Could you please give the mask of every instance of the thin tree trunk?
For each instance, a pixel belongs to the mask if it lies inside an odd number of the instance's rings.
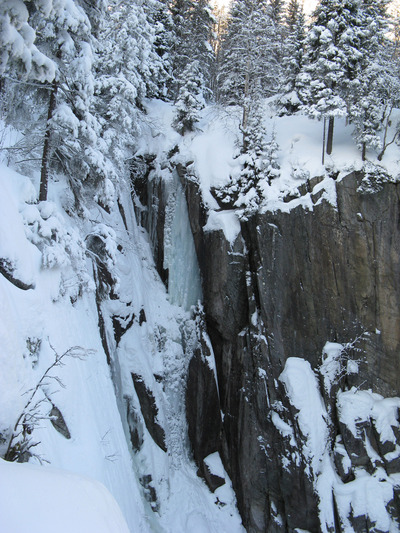
[[[246,69],[245,85],[244,90],[244,99],[243,110],[242,121],[243,143],[243,152],[247,151],[247,129],[249,110],[249,100],[248,95],[249,97],[250,75],[250,60],[248,56],[247,60]]]
[[[56,97],[58,88],[58,84],[55,79],[52,84],[52,87],[50,95],[46,129],[43,148],[41,171],[40,188],[39,195],[39,201],[46,201],[47,199],[48,188],[50,155],[50,151],[51,129],[50,122],[53,116],[54,111],[56,106]]]
[[[326,164],[325,163],[325,151],[326,133],[326,117],[324,117],[323,128],[323,135],[322,152],[322,165]]]
[[[333,144],[334,119],[334,117],[329,117],[328,130],[327,142],[326,149],[326,153],[331,156]]]
[[[364,141],[362,144],[362,160],[363,162],[366,161],[366,144]]]

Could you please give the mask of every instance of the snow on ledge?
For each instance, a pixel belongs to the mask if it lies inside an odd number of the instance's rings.
[[[227,241],[233,246],[235,241],[241,230],[240,223],[238,216],[236,212],[232,210],[226,211],[218,211],[210,210],[207,222],[203,229],[206,232],[217,231],[222,230]]]

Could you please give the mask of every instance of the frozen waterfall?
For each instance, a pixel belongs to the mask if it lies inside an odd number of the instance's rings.
[[[193,237],[191,230],[184,190],[180,182],[178,174],[174,171],[166,208],[165,227],[165,237],[164,268],[168,270],[168,292],[171,303],[182,307],[188,310],[202,300],[202,294],[200,274]]]

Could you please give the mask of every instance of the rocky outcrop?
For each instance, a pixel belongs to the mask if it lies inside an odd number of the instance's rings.
[[[158,409],[155,398],[151,390],[147,388],[145,383],[142,377],[136,374],[131,373],[134,387],[139,400],[141,410],[145,423],[147,429],[156,444],[165,452],[167,451],[165,440],[165,432],[158,420]],[[131,439],[135,440],[132,435],[131,433]]]

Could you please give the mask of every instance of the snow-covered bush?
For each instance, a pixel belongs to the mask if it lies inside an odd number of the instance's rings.
[[[383,166],[368,161],[363,164],[363,178],[360,185],[357,190],[358,192],[363,193],[374,193],[380,191],[382,188],[384,183],[387,182],[393,181],[393,178]]]
[[[86,259],[86,247],[76,228],[66,225],[64,219],[53,202],[48,201],[33,205],[26,204],[22,211],[25,227],[26,235],[30,242],[36,245],[42,253],[42,267],[46,269],[60,268],[62,278],[60,288],[61,295],[67,294],[74,300],[84,290],[93,290],[93,284],[87,272]],[[74,276],[67,281],[68,267],[72,269]]]
[[[87,252],[92,258],[96,266],[98,279],[99,283],[98,288],[102,287],[104,293],[111,290],[115,293],[119,285],[119,278],[116,272],[117,247],[116,238],[116,234],[114,230],[105,224],[96,224],[91,231],[86,237],[86,242]]]
[[[236,176],[231,176],[230,182],[223,187],[215,191],[215,193],[220,202],[228,208],[244,208],[246,214],[257,210],[262,203],[264,198],[264,190],[266,185],[270,185],[272,180],[280,177],[280,166],[278,156],[279,147],[276,141],[276,135],[274,130],[268,139],[259,124],[256,126],[255,121],[251,121],[248,131],[244,132],[244,151],[236,158],[241,168],[240,173]]]
[[[8,439],[8,444],[4,456],[7,461],[22,462],[28,461],[30,457],[36,456],[41,463],[42,458],[33,454],[32,449],[39,444],[31,437],[34,430],[43,419],[51,419],[55,407],[50,398],[54,393],[48,386],[55,381],[59,386],[64,387],[64,386],[58,375],[53,373],[54,369],[64,365],[64,359],[69,357],[82,358],[87,355],[86,351],[79,347],[73,347],[69,349],[62,354],[58,354],[50,344],[50,346],[54,352],[54,361],[50,364],[30,391],[28,391],[26,402],[14,426]],[[63,417],[57,408],[58,413]]]

